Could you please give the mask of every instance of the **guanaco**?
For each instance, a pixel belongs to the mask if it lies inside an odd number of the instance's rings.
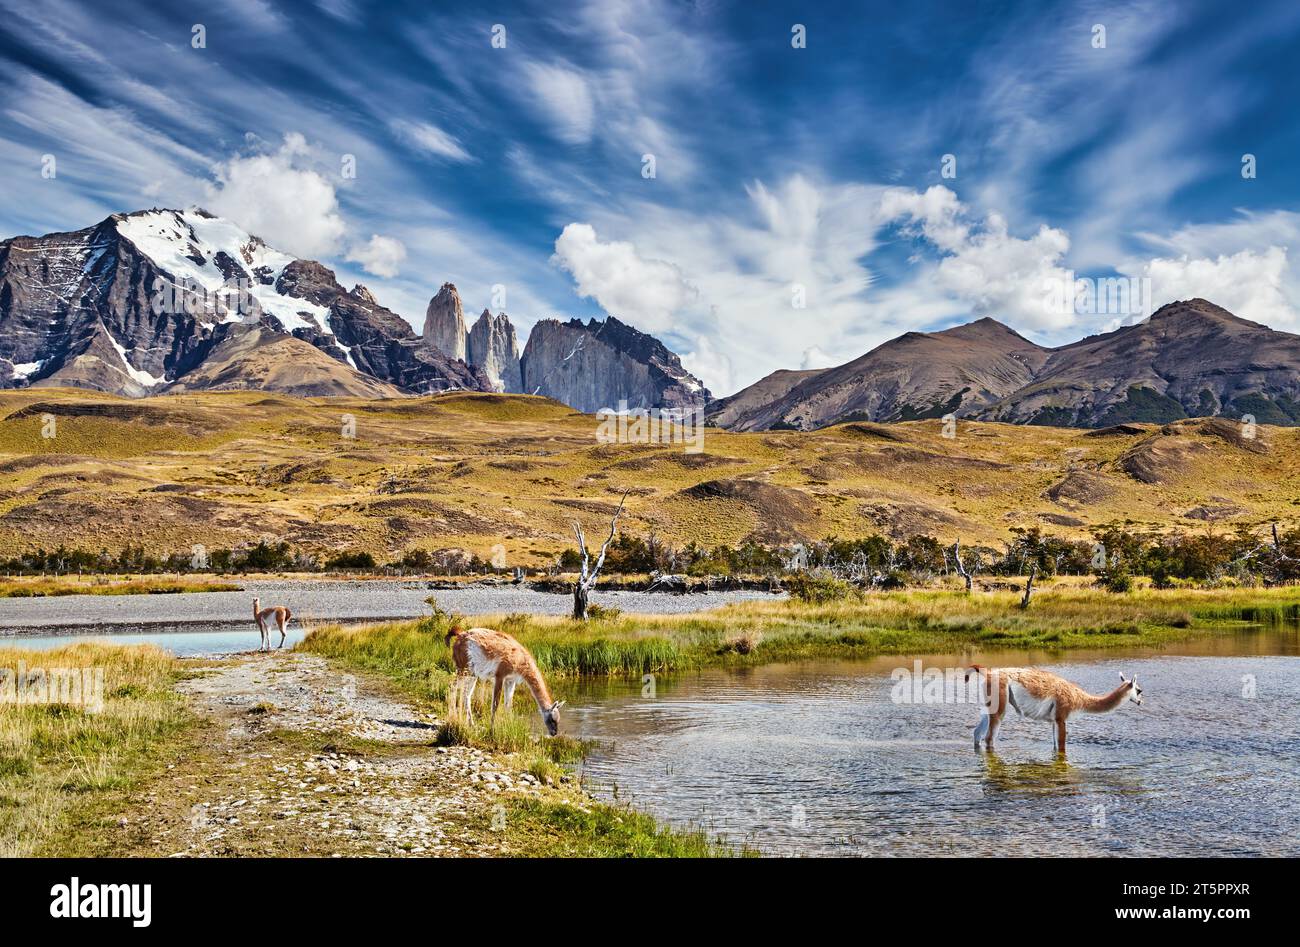
[[[508,634],[482,627],[463,629],[453,625],[444,638],[451,649],[457,674],[449,704],[458,696],[463,703],[466,718],[472,722],[472,696],[478,681],[493,681],[492,722],[503,697],[506,708],[510,708],[516,686],[522,682],[527,686],[535,701],[549,735],[556,736],[559,726],[559,710],[565,701],[554,701],[534,659],[525,647]]]
[[[292,612],[285,606],[272,606],[265,609],[260,609],[260,598],[253,598],[253,610],[254,618],[261,635],[261,645],[258,650],[270,651],[270,632],[266,621],[273,617],[281,636],[280,641],[277,647],[282,647],[285,641],[287,624],[292,619]]]
[[[979,665],[971,665],[964,676],[967,683],[976,677],[983,713],[974,733],[974,742],[977,749],[981,738],[985,739],[988,748],[992,749],[995,737],[1008,703],[1025,718],[1054,722],[1053,741],[1057,753],[1064,753],[1066,742],[1066,722],[1072,712],[1105,713],[1114,711],[1127,699],[1140,707],[1142,690],[1135,678],[1130,680],[1120,673],[1121,684],[1110,693],[1100,696],[1090,694],[1074,684],[1050,672],[1029,668],[1007,668],[989,669]]]

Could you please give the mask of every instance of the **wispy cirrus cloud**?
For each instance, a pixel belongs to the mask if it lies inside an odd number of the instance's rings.
[[[429,122],[394,119],[389,126],[398,137],[418,150],[429,155],[462,162],[473,160],[471,156],[462,148],[458,140]]]

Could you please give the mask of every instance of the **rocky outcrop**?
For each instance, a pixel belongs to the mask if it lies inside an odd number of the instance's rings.
[[[441,351],[427,346],[403,318],[372,301],[370,293],[344,292],[331,271],[322,265],[311,261],[295,261],[286,266],[276,286],[289,297],[301,298],[325,308],[330,332],[326,333],[308,328],[295,330],[292,334],[326,350],[331,345],[343,351],[349,364],[361,371],[413,393],[424,394],[457,389],[490,391],[491,387],[485,376]]]
[[[623,401],[629,409],[703,407],[711,395],[701,382],[682,367],[679,357],[666,348],[660,341],[611,317],[603,321],[593,319],[585,324],[576,319],[564,323],[554,319],[541,321],[532,328],[520,365],[524,392],[553,398],[590,414],[604,408],[617,410]]]
[[[231,335],[257,327],[299,339],[355,371],[415,393],[460,389],[489,390],[487,377],[444,354],[428,350],[406,321],[377,303],[365,286],[346,293],[328,267],[278,252],[234,224],[200,210],[154,210],[114,215],[86,230],[35,237],[18,237],[0,242],[0,387],[74,385],[134,396],[164,392],[195,370]]]
[[[467,341],[467,361],[486,375],[497,392],[522,393],[521,357],[515,329],[504,312],[494,315],[486,308],[481,314],[469,333]]]
[[[422,334],[425,343],[452,358],[467,361],[468,352],[466,327],[461,300],[454,284],[444,283],[428,305]]]

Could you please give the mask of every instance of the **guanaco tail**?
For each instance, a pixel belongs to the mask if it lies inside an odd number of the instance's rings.
[[[277,647],[282,647],[285,641],[287,624],[292,619],[292,614],[288,607],[282,605],[272,606],[262,609],[259,598],[253,598],[253,615],[261,636],[261,643],[259,650],[270,650],[270,633],[267,620],[273,618],[280,633],[280,641]]]
[[[472,696],[478,681],[493,682],[492,721],[503,698],[506,708],[510,707],[517,684],[524,683],[532,694],[549,735],[555,736],[559,727],[559,709],[565,702],[553,700],[546,683],[529,651],[510,635],[483,627],[464,629],[453,626],[444,639],[451,648],[457,675],[448,704],[460,698],[467,719],[472,721]]]
[[[1140,707],[1142,690],[1134,679],[1130,680],[1120,673],[1121,684],[1107,695],[1091,695],[1074,684],[1050,672],[1029,668],[988,668],[971,664],[964,677],[968,684],[973,676],[978,683],[982,715],[973,735],[976,748],[983,738],[990,750],[1008,704],[1028,719],[1054,722],[1053,739],[1056,751],[1064,753],[1066,741],[1066,721],[1073,712],[1104,713],[1116,710],[1127,699]]]

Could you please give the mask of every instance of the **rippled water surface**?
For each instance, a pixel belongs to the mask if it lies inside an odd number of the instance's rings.
[[[1071,716],[1066,761],[1056,761],[1048,725],[1007,714],[994,755],[973,750],[971,732],[980,712],[974,704],[896,704],[890,671],[913,660],[893,657],[869,662],[785,665],[657,678],[654,697],[643,697],[641,683],[605,683],[562,687],[570,702],[564,727],[601,743],[584,768],[587,781],[601,795],[628,800],[671,823],[701,826],[767,852],[787,854],[956,855],[1173,855],[1300,854],[1300,634],[1288,628],[1216,639],[1174,650],[1060,655],[1006,652],[922,658],[925,668],[970,663],[1045,666],[1097,694],[1114,688],[1120,671],[1136,675],[1144,691],[1142,708],[1126,702],[1115,714]]]

